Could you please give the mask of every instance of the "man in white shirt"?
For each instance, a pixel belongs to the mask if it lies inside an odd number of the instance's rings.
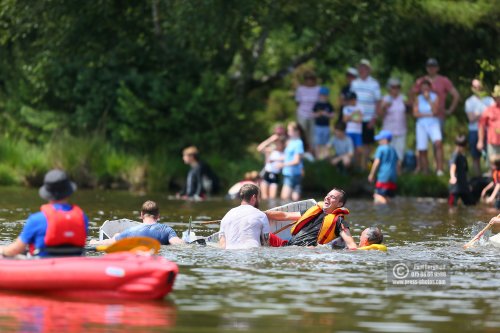
[[[220,229],[221,234],[219,244],[221,248],[230,249],[245,249],[259,247],[262,245],[268,245],[270,229],[268,218],[263,212],[258,209],[260,192],[259,187],[252,184],[244,184],[238,193],[241,200],[241,205],[230,210],[222,219]]]

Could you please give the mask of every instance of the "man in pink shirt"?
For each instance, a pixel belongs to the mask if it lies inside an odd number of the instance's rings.
[[[485,145],[485,129],[487,132],[487,150],[488,156],[500,155],[500,85],[496,85],[492,94],[492,96],[495,100],[495,104],[487,108],[483,113],[479,121],[478,138],[477,149],[480,151],[484,149]]]
[[[409,94],[410,104],[412,104],[415,97],[420,91],[420,85],[425,80],[429,80],[432,85],[432,91],[438,95],[439,99],[439,106],[437,115],[441,122],[441,126],[443,130],[445,116],[454,112],[458,105],[459,99],[460,97],[458,92],[451,81],[445,76],[439,75],[439,65],[436,59],[432,58],[427,60],[426,65],[427,75],[417,79]],[[452,94],[452,102],[449,108],[446,108],[446,100],[447,94]]]

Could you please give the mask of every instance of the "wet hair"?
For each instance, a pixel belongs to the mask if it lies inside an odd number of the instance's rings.
[[[371,244],[382,244],[383,240],[383,235],[381,231],[378,227],[373,226],[368,229],[367,236],[368,242]]]
[[[256,195],[258,197],[260,191],[259,187],[253,184],[246,184],[241,187],[241,188],[239,192],[239,198],[244,201],[248,202],[251,200],[252,196]]]
[[[344,190],[337,188],[333,188],[332,191],[336,191],[340,193],[341,193],[341,198],[339,198],[339,201],[342,202],[342,207],[344,206],[347,200],[347,196]]]
[[[154,217],[158,217],[159,215],[159,208],[156,202],[149,200],[145,202],[144,202],[141,209],[141,213],[144,215],[149,215]]]
[[[335,127],[333,127],[337,130],[341,130],[339,131],[345,132],[346,128],[346,123],[341,121],[338,121],[335,125]]]
[[[490,158],[490,162],[494,165],[496,170],[500,170],[500,155],[494,155]]]
[[[458,135],[455,139],[455,143],[457,146],[464,147],[467,145],[467,137],[466,139],[465,135]]]

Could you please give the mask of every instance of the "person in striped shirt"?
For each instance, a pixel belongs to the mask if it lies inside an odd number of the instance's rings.
[[[358,78],[351,83],[351,90],[356,94],[358,103],[363,109],[362,135],[363,149],[363,154],[361,160],[361,164],[362,168],[366,168],[368,158],[370,155],[374,144],[375,126],[380,107],[381,98],[381,94],[379,82],[371,76],[371,63],[366,59],[362,59],[358,66]]]

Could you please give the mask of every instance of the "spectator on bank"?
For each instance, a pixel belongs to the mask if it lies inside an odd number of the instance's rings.
[[[306,71],[303,76],[304,82],[296,89],[295,98],[298,105],[297,110],[297,121],[304,131],[308,142],[310,143],[314,142],[314,117],[313,108],[318,99],[320,87],[317,83],[316,75],[311,71]]]
[[[343,119],[346,124],[346,133],[351,139],[354,145],[355,153],[355,158],[357,166],[361,166],[361,160],[363,152],[362,135],[362,122],[364,109],[357,102],[357,97],[355,92],[351,92],[346,95],[347,100],[347,104],[343,110]]]
[[[477,149],[481,151],[482,149],[487,148],[487,153],[489,157],[496,155],[496,156],[500,155],[500,85],[495,85],[492,95],[496,103],[486,108],[480,119],[479,124]],[[487,133],[487,137],[485,141],[485,130]]]
[[[275,133],[267,139],[260,143],[257,149],[260,152],[265,154],[265,159],[264,174],[260,183],[261,197],[263,199],[276,199],[278,188],[281,178],[281,171],[284,160],[284,152],[286,141],[286,137]]]
[[[425,80],[429,81],[431,84],[432,91],[437,94],[439,101],[437,111],[437,116],[439,120],[442,131],[444,130],[444,125],[445,117],[451,115],[457,108],[460,96],[458,92],[449,78],[439,74],[439,64],[437,60],[433,58],[429,58],[426,63],[426,67],[427,75],[424,76],[417,79],[413,87],[410,92],[410,102],[413,102],[414,98],[421,91],[420,86]],[[449,93],[452,97],[452,101],[450,107],[446,109],[446,98]]]
[[[359,77],[351,82],[351,90],[356,93],[358,102],[363,110],[362,133],[363,153],[361,159],[361,167],[366,168],[368,159],[374,144],[375,126],[381,98],[380,86],[377,80],[371,76],[371,63],[366,59],[362,59],[359,64],[358,69]]]
[[[406,146],[407,123],[406,120],[406,109],[405,98],[401,93],[401,83],[399,79],[391,78],[388,82],[387,86],[389,90],[389,93],[383,97],[380,112],[380,116],[383,120],[382,130],[391,132],[392,138],[390,145],[396,150],[400,164],[402,163]]]
[[[200,160],[198,150],[194,145],[183,149],[183,159],[184,163],[190,166],[190,170],[188,173],[185,186],[181,192],[176,195],[179,199],[193,200],[197,201],[202,200],[208,195],[216,193],[218,189],[218,179],[209,166]]]
[[[416,119],[416,142],[418,154],[418,158],[420,171],[427,173],[429,168],[427,151],[428,139],[432,141],[436,152],[435,156],[437,169],[436,172],[438,176],[442,176],[444,174],[443,170],[442,135],[438,117],[437,116],[438,112],[439,98],[437,94],[431,91],[431,82],[425,79],[420,85],[421,92],[415,100],[413,108],[413,114]]]
[[[455,150],[450,160],[450,166],[449,173],[450,171],[449,190],[449,198],[448,202],[450,207],[457,206],[458,199],[461,199],[464,205],[474,205],[467,177],[468,167],[467,160],[465,156],[465,152],[467,141],[466,137],[460,134],[455,140]]]
[[[287,127],[287,133],[289,138],[286,145],[285,152],[284,150],[285,156],[282,172],[283,176],[283,185],[281,193],[281,199],[288,200],[298,201],[300,198],[302,190],[301,185],[304,170],[302,160],[304,153],[304,144],[301,138],[300,126],[295,122],[290,122]]]
[[[478,122],[486,107],[493,105],[495,102],[493,98],[485,94],[483,88],[481,81],[475,78],[472,82],[471,89],[473,94],[465,101],[465,110],[469,123],[468,127],[469,133],[469,140],[470,150],[473,162],[473,170],[475,175],[478,176],[481,174],[480,165],[481,151],[477,149],[478,139]]]
[[[314,140],[314,150],[316,158],[322,160],[328,156],[328,147],[327,145],[330,138],[330,120],[334,115],[334,109],[332,105],[328,100],[329,96],[329,89],[325,87],[321,87],[319,93],[318,100],[315,104],[313,108],[314,116],[315,120],[314,133],[315,142]]]
[[[352,91],[351,90],[351,85],[352,81],[356,79],[358,76],[358,70],[352,67],[348,67],[346,71],[346,85],[343,86],[341,90],[339,102],[340,107],[340,111],[338,115],[337,123],[340,122],[344,122],[343,119],[343,110],[344,106],[346,106],[348,102],[347,98],[347,94]]]
[[[354,145],[351,138],[345,134],[346,124],[343,122],[338,122],[335,126],[334,135],[329,142],[329,146],[333,148],[335,152],[334,156],[331,160],[331,164],[335,166],[342,172],[346,169],[350,168],[354,155]]]

